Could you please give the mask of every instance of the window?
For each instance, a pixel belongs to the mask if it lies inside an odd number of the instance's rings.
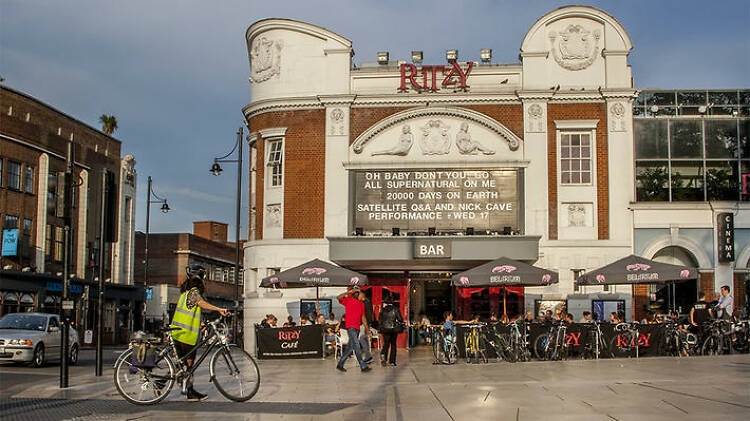
[[[34,194],[34,167],[27,165],[24,169],[24,192]]]
[[[45,253],[48,259],[50,257],[52,248],[52,225],[48,225],[46,226],[45,237]]]
[[[591,184],[591,133],[561,133],[560,160],[561,184]]]
[[[8,164],[7,187],[16,190],[20,190],[21,186],[21,164],[17,162],[8,160]]]
[[[577,284],[577,279],[584,273],[584,269],[571,269],[574,285],[574,292],[578,292],[581,290],[581,286]]]
[[[2,187],[3,173],[3,160],[1,156],[0,158],[0,187]]]
[[[49,173],[48,176],[47,199],[47,210],[49,216],[56,216],[57,200],[57,175],[53,173]]]
[[[64,231],[62,227],[55,227],[55,238],[54,257],[54,261],[58,262],[62,261],[63,257],[64,235]]]
[[[282,141],[278,140],[269,142],[269,153],[267,166],[270,167],[271,181],[271,186],[274,187],[281,186],[283,181],[282,162],[283,156]]]
[[[10,215],[6,215],[5,218],[4,222],[3,229],[17,229],[18,227],[18,216]]]
[[[30,256],[30,248],[32,225],[32,219],[23,219],[22,243],[22,254],[25,258]]]

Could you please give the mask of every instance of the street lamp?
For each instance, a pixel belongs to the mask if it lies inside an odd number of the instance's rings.
[[[144,290],[147,290],[149,282],[149,250],[148,246],[149,242],[150,222],[150,205],[153,203],[162,203],[161,211],[166,214],[170,209],[166,199],[160,197],[153,192],[152,185],[152,177],[148,176],[147,197],[147,210],[146,223],[145,246],[145,256],[144,279]],[[145,311],[147,305],[144,299],[144,310],[142,318],[142,330],[145,330],[145,320],[146,316]]]
[[[220,175],[223,170],[219,163],[236,163],[238,168],[237,173],[237,188],[236,211],[235,250],[234,287],[234,307],[235,313],[239,313],[239,287],[240,265],[240,230],[241,208],[242,161],[243,159],[242,145],[243,129],[241,125],[237,133],[237,140],[232,150],[227,154],[221,157],[215,158],[210,170],[214,176]],[[232,336],[234,340],[240,347],[244,347],[243,342],[238,340],[237,331],[238,333],[238,314],[235,314],[233,318]],[[238,159],[226,159],[235,152],[236,149],[238,153]]]

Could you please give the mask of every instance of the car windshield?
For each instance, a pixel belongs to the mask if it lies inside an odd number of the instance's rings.
[[[16,314],[10,314],[0,319],[0,329],[14,329],[33,330],[44,331],[46,326],[47,318],[48,317],[36,315]]]

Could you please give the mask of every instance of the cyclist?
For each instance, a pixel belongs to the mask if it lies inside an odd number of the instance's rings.
[[[181,358],[190,353],[197,343],[200,335],[201,321],[201,309],[219,312],[223,317],[229,314],[227,309],[217,307],[205,301],[201,296],[205,291],[205,283],[206,271],[204,267],[199,264],[191,264],[186,267],[187,278],[180,286],[181,293],[170,327],[178,329],[172,332],[172,337],[178,357]],[[201,401],[206,399],[207,395],[198,392],[193,388],[192,377],[185,380],[187,387],[187,401]],[[185,360],[188,370],[192,367],[194,358],[189,358]]]

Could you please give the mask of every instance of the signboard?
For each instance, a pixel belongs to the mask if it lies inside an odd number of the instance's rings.
[[[458,62],[453,62],[448,65],[424,65],[417,67],[415,64],[405,63],[400,64],[400,79],[399,92],[407,92],[410,88],[419,92],[424,91],[436,91],[442,88],[460,89],[465,90],[469,88],[467,82],[474,63],[470,62],[465,63],[465,67],[462,68]],[[409,84],[407,87],[407,80]]]
[[[302,326],[282,328],[255,328],[257,342],[257,354],[259,359],[286,359],[309,358],[323,358],[323,331],[324,325],[312,325],[308,326]]]
[[[63,300],[62,303],[62,309],[65,310],[73,310],[74,308],[74,301],[72,300]]]
[[[84,344],[89,345],[93,343],[93,330],[85,330],[84,335]]]
[[[153,291],[152,288],[146,288],[146,300],[151,300],[153,295]]]
[[[421,240],[415,240],[413,252],[414,258],[419,259],[451,258],[451,240]]]
[[[62,292],[62,282],[47,281],[45,289],[49,292]],[[69,292],[73,294],[83,294],[83,287],[81,284],[71,283],[69,285]]]
[[[462,170],[436,169],[431,170],[393,170],[355,171],[354,213],[353,226],[367,232],[378,232],[389,235],[397,228],[403,233],[414,232],[425,234],[433,227],[437,231],[462,231],[469,227],[477,231],[509,232],[519,230],[519,200],[518,169],[492,169]]]
[[[316,309],[316,299],[300,299],[300,316],[304,315],[308,315],[308,318]],[[328,316],[332,310],[332,299],[320,299],[318,303],[319,307],[319,313],[324,315],[324,317],[328,318]],[[314,322],[312,319],[309,321]]]
[[[719,213],[717,216],[717,233],[718,261],[724,263],[735,261],[734,250],[734,230],[733,213]]]
[[[16,227],[16,229],[7,229],[3,230],[2,243],[2,256],[16,256],[18,249],[18,243],[19,231]]]

